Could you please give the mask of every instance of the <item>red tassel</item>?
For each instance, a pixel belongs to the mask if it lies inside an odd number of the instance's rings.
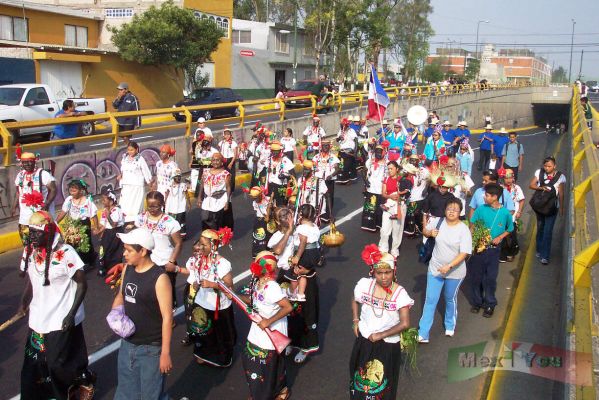
[[[15,153],[16,151],[16,156],[17,160],[21,160],[22,150],[20,143],[17,143]]]
[[[216,291],[217,293],[216,303],[215,307],[214,316],[214,320],[218,320],[220,304],[220,295],[218,291]]]

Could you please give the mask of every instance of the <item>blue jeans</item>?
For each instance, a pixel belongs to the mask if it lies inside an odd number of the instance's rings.
[[[419,323],[419,336],[425,339],[429,339],[429,333],[434,320],[435,313],[442,289],[446,305],[444,323],[446,330],[455,331],[457,316],[457,296],[463,279],[447,279],[441,275],[437,276],[432,275],[429,270],[427,277],[426,297],[422,316]]]
[[[122,339],[118,355],[118,384],[114,399],[119,400],[141,399],[142,400],[167,400],[169,398],[165,391],[165,376],[159,371],[159,366],[161,350],[161,346],[147,345],[134,345]]]
[[[75,145],[73,144],[68,144],[66,145],[61,145],[53,146],[52,149],[52,155],[53,157],[65,155],[74,153],[75,151]]]
[[[540,254],[540,258],[548,260],[550,259],[552,237],[552,233],[555,222],[558,214],[546,216],[536,213],[537,222],[536,245],[536,251]]]

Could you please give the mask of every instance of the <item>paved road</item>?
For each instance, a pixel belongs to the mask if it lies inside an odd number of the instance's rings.
[[[321,351],[301,366],[295,365],[289,358],[288,371],[290,384],[296,399],[346,399],[348,376],[347,367],[352,344],[350,301],[354,285],[367,271],[360,258],[360,252],[365,244],[378,242],[378,235],[359,230],[362,201],[362,185],[356,184],[348,186],[337,186],[336,191],[335,213],[341,230],[349,240],[343,247],[331,250],[327,255],[327,266],[318,272],[321,295]],[[498,284],[499,305],[493,318],[488,320],[469,312],[469,306],[464,293],[468,293],[468,282],[463,287],[458,302],[461,311],[455,338],[443,337],[441,314],[437,315],[431,334],[431,344],[419,348],[418,363],[420,374],[401,375],[400,398],[413,399],[453,399],[478,398],[485,384],[486,375],[457,383],[447,383],[447,353],[450,348],[469,345],[499,338],[506,305],[513,288],[514,276],[518,274],[518,263],[502,264]],[[242,314],[237,312],[236,317],[239,338],[233,365],[225,370],[196,365],[192,358],[191,348],[182,346],[179,341],[184,335],[184,322],[179,315],[173,338],[172,351],[174,369],[168,380],[168,391],[175,400],[185,396],[191,399],[246,399],[248,394],[239,357],[240,347],[247,335],[249,324]],[[89,353],[93,358],[92,368],[99,374],[97,399],[112,399],[116,382],[116,353],[105,350],[116,339],[103,320],[110,309],[113,293],[92,272],[88,272],[89,291],[85,301],[86,319],[84,326]],[[22,362],[26,322],[22,321],[0,334],[4,351],[0,352],[0,391],[8,399],[19,392],[19,373]],[[399,261],[398,280],[416,301],[411,311],[411,325],[417,327],[425,295],[426,267],[417,263],[416,240],[406,239],[402,245]],[[223,255],[232,262],[234,276],[244,273],[248,268],[251,242],[249,238],[253,218],[249,201],[245,196],[237,194],[233,200],[236,225],[232,251],[224,248]],[[0,322],[10,317],[18,305],[23,283],[18,276],[17,267],[21,254],[18,250],[0,255]],[[546,153],[546,145],[556,140],[538,132],[525,132],[520,136],[526,152],[523,186]],[[190,238],[196,238],[199,233],[199,212],[195,209],[188,214]],[[192,240],[187,240],[179,262],[190,256]],[[525,231],[522,240],[525,253],[527,235]],[[476,173],[474,179],[478,183],[481,177]],[[178,284],[180,293],[183,282],[179,280]]]

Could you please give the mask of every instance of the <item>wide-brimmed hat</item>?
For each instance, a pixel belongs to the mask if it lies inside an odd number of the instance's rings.
[[[407,163],[402,166],[404,171],[407,173],[415,175],[416,174],[419,172],[418,168],[411,164]]]
[[[488,124],[485,126],[485,130],[493,130],[493,128],[492,124]]]
[[[467,121],[460,121],[458,124],[458,126],[468,126],[466,122]]]
[[[439,119],[435,118],[434,117],[431,121],[431,124],[435,124],[435,125],[439,123]]]
[[[444,121],[442,125],[445,126],[453,126],[450,122],[446,120],[447,121]]]
[[[270,144],[270,149],[275,151],[280,150],[284,149],[283,148],[280,142],[276,141],[275,141]]]
[[[506,129],[504,128],[506,127],[502,127],[499,132],[500,133],[508,133]]]
[[[384,119],[382,122],[382,125],[388,125],[388,123],[389,125],[388,120]]]

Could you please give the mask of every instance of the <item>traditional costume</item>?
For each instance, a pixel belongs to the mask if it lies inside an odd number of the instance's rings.
[[[311,204],[316,209],[317,223],[320,221],[320,216],[324,213],[326,208],[325,201],[325,196],[328,191],[328,189],[324,180],[316,177],[313,171],[314,167],[313,161],[305,160],[303,164],[304,170],[304,175],[298,179],[298,193],[295,208],[296,218],[297,216],[297,210],[304,204]]]
[[[121,178],[119,182],[121,189],[121,194],[119,203],[125,215],[125,221],[129,223],[134,221],[138,214],[142,211],[145,198],[144,181],[148,184],[152,181],[152,174],[144,158],[138,153],[132,157],[127,154],[124,155],[121,161],[120,172],[121,170]]]
[[[123,233],[124,219],[124,215],[121,209],[118,205],[116,196],[111,190],[105,193],[115,204],[108,209],[105,208],[102,212],[99,224],[104,228],[100,242],[99,261],[100,271],[107,271],[117,264],[122,263],[123,255],[123,243],[117,236],[118,233]]]
[[[264,194],[262,188],[255,186],[250,189],[248,195],[249,193],[250,198],[254,199],[252,204],[255,212],[255,216],[252,234],[253,241],[252,242],[252,258],[262,251],[266,250],[268,241],[271,235],[268,229],[269,210],[270,204],[270,198]]]
[[[355,340],[350,360],[350,399],[371,400],[369,399],[386,400],[396,400],[401,359],[400,333],[373,342],[368,339],[372,334],[382,332],[401,324],[399,310],[405,307],[411,307],[414,303],[403,287],[393,282],[390,287],[385,288],[386,297],[376,297],[376,291],[377,285],[375,277],[360,279],[354,289],[354,301],[361,305],[359,318],[357,322],[359,335]],[[371,267],[371,276],[376,268],[394,269],[395,260],[390,254],[380,252],[375,245],[367,245],[362,254],[363,260]]]
[[[235,161],[230,169],[229,165],[233,161],[237,159],[238,145],[231,135],[229,139],[223,139],[219,144],[219,151],[223,157],[223,165],[226,170],[230,173],[231,177],[231,193],[234,193],[235,185],[236,168]],[[228,129],[225,129],[224,132],[232,132]]]
[[[320,218],[327,223],[330,219],[329,210],[332,212],[334,204],[334,196],[336,173],[341,161],[335,155],[330,153],[330,141],[323,139],[321,151],[313,157],[312,161],[315,169],[314,174],[319,179],[324,180],[329,194],[328,199],[330,199],[330,204],[328,204]]]
[[[160,151],[166,153],[169,157],[165,160],[159,160],[156,164],[156,190],[163,194],[164,197],[167,198],[167,194],[173,178],[175,171],[179,170],[177,163],[170,158],[175,155],[175,151],[170,145],[164,144],[166,145],[161,146]]]
[[[283,146],[278,142],[273,142],[270,146],[270,157],[268,162],[266,180],[267,194],[273,201],[275,206],[279,207],[287,204],[287,182],[291,173],[294,168],[292,161],[282,154]]]
[[[362,216],[361,229],[369,231],[375,231],[382,226],[382,208],[380,207],[382,203],[382,188],[383,182],[386,176],[386,161],[384,158],[384,146],[378,145],[375,153],[375,157],[368,159],[365,165],[366,185],[366,192],[364,196],[364,202]]]
[[[67,197],[62,206],[62,210],[68,217],[63,220],[64,228],[64,241],[74,247],[82,261],[89,266],[95,265],[96,257],[96,253],[93,247],[91,229],[92,225],[91,220],[96,217],[98,210],[90,195],[82,195],[79,199],[75,199],[71,196]],[[69,187],[76,186],[82,190],[87,190],[87,184],[81,180],[75,180],[69,183]]]
[[[287,387],[285,360],[284,356],[278,353],[268,335],[253,321],[245,345],[242,351],[242,363],[252,400],[271,400],[276,398],[287,399],[289,391]],[[275,273],[277,262],[276,258],[272,253],[265,251],[258,254],[250,269],[253,276],[250,286],[250,302],[249,307],[256,312],[263,318],[270,318],[277,314],[282,307],[277,303],[286,298],[284,291],[275,280]],[[269,329],[278,331],[287,336],[287,318],[286,316],[269,325]]]
[[[49,214],[43,211],[39,211],[32,214],[29,221],[30,241],[24,250],[20,268],[23,273],[27,275],[32,287],[32,296],[29,305],[29,326],[25,348],[25,357],[21,373],[21,398],[25,400],[34,399],[49,399],[66,400],[78,395],[80,399],[93,399],[95,375],[88,370],[88,357],[82,325],[84,314],[83,304],[79,305],[72,319],[72,326],[65,328],[65,323],[72,308],[80,294],[77,282],[73,279],[76,273],[84,268],[84,264],[72,247],[62,241],[58,228]]]
[[[209,229],[202,232],[201,236],[210,240],[211,249],[208,255],[195,254],[187,261],[186,268],[191,272],[187,281],[190,285],[189,292],[186,298],[187,332],[194,345],[194,356],[201,362],[218,367],[228,367],[232,364],[233,350],[236,340],[236,333],[232,303],[221,290],[200,287],[196,290],[193,285],[200,285],[202,281],[216,282],[232,272],[231,263],[217,253],[218,247],[229,243],[232,237],[232,232],[227,227],[217,231]]]
[[[192,142],[192,156],[190,176],[190,183],[191,185],[190,190],[197,197],[199,190],[198,184],[201,184],[200,180],[205,170],[209,170],[211,165],[212,156],[216,153],[219,153],[217,149],[211,146],[212,140],[212,135],[210,131],[205,132],[203,131],[196,131],[196,140]]]
[[[306,159],[312,159],[313,155],[320,149],[321,141],[326,135],[325,131],[320,125],[320,118],[314,115],[312,126],[307,127],[304,131],[303,135],[306,141],[306,149],[307,155]]]
[[[336,139],[338,141],[340,150],[339,151],[341,162],[340,166],[341,170],[337,177],[337,183],[345,184],[352,180],[357,179],[357,175],[355,162],[356,156],[357,134],[349,125],[349,121],[346,119],[341,120],[341,126]]]
[[[204,198],[201,204],[201,208],[203,211],[202,225],[203,229],[212,229],[217,230],[222,227],[224,222],[225,206],[229,201],[229,196],[226,183],[230,176],[229,172],[224,169],[221,172],[214,174],[211,168],[203,171],[202,181]]]

